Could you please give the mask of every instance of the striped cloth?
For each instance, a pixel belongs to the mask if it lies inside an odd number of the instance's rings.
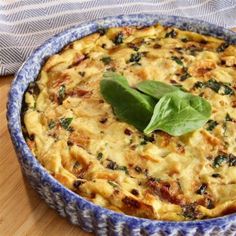
[[[5,75],[15,73],[22,63],[37,46],[56,33],[79,23],[102,17],[114,15],[136,13],[155,13],[171,15],[177,15],[201,19],[210,22],[229,28],[236,26],[236,0],[145,0],[64,0],[0,0],[0,75]]]

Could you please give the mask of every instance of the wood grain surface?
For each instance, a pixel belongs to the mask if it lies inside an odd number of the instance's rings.
[[[28,235],[36,236],[40,235],[47,236],[57,236],[66,235],[86,236],[93,235],[84,232],[77,227],[72,225],[65,219],[57,215],[55,211],[49,208],[44,201],[40,199],[38,195],[28,184],[22,175],[9,135],[7,128],[6,115],[6,108],[7,96],[13,76],[8,77],[0,78],[0,158],[0,236],[24,236]],[[236,28],[231,29],[236,32]]]
[[[22,175],[9,135],[7,128],[6,115],[6,108],[7,96],[12,79],[12,77],[0,78],[0,156],[0,236],[36,236],[40,235],[47,236],[62,236],[66,235],[75,236],[88,236],[92,234],[86,233],[79,228],[70,224],[67,220],[57,215],[55,211],[49,208],[45,202],[39,198],[38,194],[32,189]]]

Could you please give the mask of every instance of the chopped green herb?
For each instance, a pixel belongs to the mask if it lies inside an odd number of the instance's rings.
[[[103,155],[103,153],[99,152],[97,155],[97,159],[100,160],[102,159]]]
[[[218,93],[219,89],[220,91],[221,85],[221,84],[215,80],[212,79],[208,80],[205,84],[205,86],[209,88]]]
[[[135,53],[132,53],[129,60],[131,62],[136,62],[136,63],[140,61],[142,56],[143,55],[139,52]]]
[[[172,56],[171,59],[177,63],[179,65],[183,66],[183,63],[180,58],[176,57],[177,56]]]
[[[233,121],[233,120],[229,114],[227,112],[225,119],[225,121]]]
[[[207,125],[207,128],[205,128],[209,131],[212,131],[218,124],[218,122],[211,119],[209,120],[208,121],[206,125]]]
[[[222,43],[216,50],[218,52],[222,52],[230,45],[226,42]]]
[[[117,169],[118,170],[124,171],[126,174],[129,174],[128,170],[126,166],[118,166]]]
[[[220,94],[223,95],[233,95],[234,93],[233,89],[227,84],[225,83],[219,82],[214,79],[212,79],[208,80],[209,81],[202,83],[204,82],[199,82],[199,81],[195,83],[194,87],[197,88],[201,88],[205,87],[209,88],[215,92]]]
[[[196,88],[203,88],[204,87],[204,83],[199,81],[197,81],[194,85],[193,87]]]
[[[109,159],[107,161],[109,162],[106,167],[112,170],[119,170],[123,171],[127,174],[129,174],[128,170],[126,166],[119,166],[116,162]]]
[[[177,33],[173,28],[171,31],[166,33],[165,38],[176,38],[177,34]]]
[[[60,106],[62,104],[64,99],[65,99],[65,85],[63,85],[65,84],[61,85],[58,91],[58,102]]]
[[[60,125],[65,129],[69,131],[70,131],[70,125],[73,119],[74,118],[71,117],[67,118],[61,118],[60,121]]]
[[[155,140],[153,135],[150,136],[144,135],[144,137],[143,137],[145,141],[150,142],[156,141]]]
[[[228,161],[228,156],[223,154],[222,155],[218,155],[214,160],[213,165],[214,168],[216,168],[220,167],[223,163]]]
[[[141,140],[140,145],[146,145],[148,142],[145,140]]]
[[[189,47],[188,50],[190,55],[195,56],[196,56],[197,52],[203,51],[202,50],[202,48],[197,48],[197,47],[193,45],[194,46]]]
[[[56,126],[56,122],[52,120],[50,120],[48,124],[48,128],[51,129],[52,129]]]
[[[198,194],[202,195],[206,193],[207,185],[206,183],[203,183],[196,192],[196,194]]]
[[[111,57],[107,56],[104,56],[106,57],[101,58],[101,60],[104,64],[105,65],[109,65],[112,60]]]
[[[114,41],[113,42],[117,45],[123,43],[124,36],[122,32],[119,32],[114,39]]]
[[[118,184],[110,180],[108,180],[108,182],[111,186],[115,188],[118,187]]]
[[[222,85],[224,86],[224,90],[223,95],[233,95],[234,93],[233,89],[231,88],[227,85]]]

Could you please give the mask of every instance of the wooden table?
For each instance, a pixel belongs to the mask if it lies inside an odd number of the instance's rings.
[[[7,236],[15,235],[18,236],[27,235],[38,236],[36,235],[51,236],[69,235],[86,236],[91,235],[81,230],[77,227],[72,225],[66,220],[57,215],[55,211],[51,209],[38,197],[37,193],[33,191],[21,174],[20,168],[16,158],[6,125],[6,108],[7,94],[13,77],[0,78],[0,146],[1,144],[0,153],[0,235]],[[231,29],[236,32],[236,28]]]
[[[44,201],[40,199],[37,193],[33,190],[31,188],[23,177],[8,133],[6,121],[6,108],[7,96],[12,79],[12,77],[6,77],[4,78],[0,78],[0,153],[0,236],[32,236],[39,236],[37,235],[50,236],[72,235],[81,236],[87,236],[92,234],[86,233],[79,228],[70,224],[67,220],[57,215],[55,211],[49,208]]]

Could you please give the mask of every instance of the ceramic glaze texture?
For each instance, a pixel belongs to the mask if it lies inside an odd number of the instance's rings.
[[[78,225],[83,229],[90,232],[94,232],[98,235],[224,235],[234,235],[236,231],[236,214],[226,216],[208,220],[181,222],[155,221],[133,217],[121,214],[99,207],[77,195],[64,187],[51,176],[39,163],[30,151],[22,135],[20,114],[23,95],[30,82],[36,79],[41,67],[47,58],[61,50],[67,44],[86,35],[90,34],[101,28],[131,25],[147,26],[157,23],[168,26],[174,26],[181,29],[188,30],[221,38],[226,40],[230,43],[236,44],[236,34],[223,28],[200,21],[184,18],[172,16],[163,16],[139,14],[140,15],[133,15],[110,17],[85,24],[77,26],[57,35],[46,42],[34,52],[17,73],[9,94],[8,109],[7,116],[9,129],[16,152],[23,171],[32,186],[48,204],[52,208],[56,209],[61,216],[66,217],[74,224]]]

